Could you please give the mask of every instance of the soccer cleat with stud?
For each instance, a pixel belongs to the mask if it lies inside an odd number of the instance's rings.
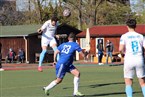
[[[81,97],[85,96],[85,95],[79,92],[76,92],[76,94],[74,94],[74,97]]]
[[[39,73],[40,72],[44,71],[42,70],[42,66],[39,66],[38,69]]]
[[[46,95],[49,96],[49,90],[44,90]]]
[[[44,89],[47,87],[43,87],[43,89],[46,95],[49,96],[49,90]]]
[[[43,87],[43,89],[44,91],[46,87]]]

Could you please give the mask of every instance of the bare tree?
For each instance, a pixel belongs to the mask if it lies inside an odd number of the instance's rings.
[[[3,5],[3,10],[0,14],[0,20],[3,26],[4,25],[11,25],[22,24],[24,20],[24,16],[25,17],[23,13],[16,11],[16,7],[15,3],[7,3]]]
[[[83,28],[80,26],[84,25],[87,25],[84,27],[93,27],[91,26],[99,24],[101,19],[104,15],[105,13],[108,17],[109,12],[110,11],[104,8],[108,8],[113,6],[115,8],[113,9],[117,8],[118,4],[121,10],[121,8],[119,4],[121,4],[126,7],[128,4],[129,6],[129,0],[63,0],[66,4],[66,5],[72,9],[73,14],[74,14],[76,10],[78,13],[78,24],[79,26],[77,26],[81,29]],[[107,19],[106,16],[104,20],[103,18],[104,21],[102,21],[104,24],[108,22],[105,22],[105,19]],[[116,11],[115,11],[116,13],[111,13],[110,16],[112,14],[116,14],[113,16],[117,15],[117,13]],[[104,5],[105,4],[109,7],[105,7]],[[106,12],[100,12],[104,10],[105,11]],[[105,10],[106,10],[108,11],[107,13]],[[121,14],[123,12],[122,10]],[[118,23],[120,23],[119,20]],[[102,16],[100,17],[97,16]],[[99,19],[97,18],[101,18],[100,19]],[[127,11],[129,11],[128,9]]]

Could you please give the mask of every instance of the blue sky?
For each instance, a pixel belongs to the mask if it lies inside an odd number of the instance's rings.
[[[16,0],[17,8],[17,10],[22,11],[28,10],[28,5],[29,7],[28,2],[30,0]],[[133,12],[139,11],[140,9],[140,7],[136,8],[133,6],[135,5],[141,0],[130,0],[131,8]],[[46,5],[44,4],[47,3],[46,4],[51,1],[52,2],[54,2],[54,5],[57,0],[45,0],[47,1],[42,4]],[[31,9],[34,9],[34,7],[32,4]],[[145,7],[145,4],[144,5]]]
[[[130,0],[131,5],[132,4],[136,4],[138,0]]]
[[[16,9],[20,11],[23,11],[28,10],[29,3],[27,2],[30,0],[16,0],[17,9],[16,7]],[[43,3],[44,5],[49,3],[47,2],[51,2],[50,1],[55,3],[57,0],[45,0],[47,1]],[[32,4],[31,9],[34,9],[34,6]]]
[[[131,8],[133,12],[137,12],[138,13],[144,11],[143,6],[145,9],[145,4],[143,2],[141,3],[142,0],[130,0]]]

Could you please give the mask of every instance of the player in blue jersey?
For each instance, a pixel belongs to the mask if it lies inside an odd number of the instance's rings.
[[[56,86],[57,84],[61,83],[66,73],[67,72],[72,73],[70,74],[74,75],[74,91],[73,95],[76,96],[84,96],[84,94],[81,94],[78,90],[79,85],[80,73],[77,68],[73,65],[74,55],[77,50],[84,58],[84,52],[83,54],[82,50],[79,45],[75,42],[73,42],[75,35],[72,33],[70,33],[68,37],[69,42],[64,43],[59,46],[58,48],[59,49],[55,51],[54,56],[54,64],[55,62],[56,63],[56,67],[55,65],[56,71],[56,77],[58,77],[47,86],[45,88],[44,86],[45,94],[49,95],[49,90]],[[60,58],[57,63],[56,62],[56,56],[59,52],[60,56]]]
[[[120,44],[119,48],[120,52],[125,53],[124,62],[124,78],[126,86],[125,89],[127,97],[133,97],[133,91],[132,87],[133,81],[133,77],[135,73],[136,70],[136,74],[139,80],[139,83],[141,87],[143,95],[143,97],[145,97],[145,68],[144,61],[143,50],[145,47],[145,40],[144,36],[140,34],[135,31],[136,25],[136,20],[132,19],[130,19],[125,23],[127,24],[128,32],[122,35],[120,40]]]
[[[39,62],[38,71],[42,72],[42,64],[46,51],[47,53],[47,49],[48,43],[50,46],[51,47],[52,47],[55,52],[57,49],[57,43],[54,37],[56,36],[58,39],[59,37],[60,36],[56,35],[55,34],[58,24],[57,20],[58,21],[57,17],[52,17],[52,18],[44,23],[40,29],[39,28],[37,32],[40,33],[42,33],[41,42],[42,51],[40,55]]]

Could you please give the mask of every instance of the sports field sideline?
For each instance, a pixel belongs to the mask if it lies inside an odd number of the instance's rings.
[[[31,64],[23,63],[18,64],[16,63],[3,63],[3,67],[6,71],[9,70],[28,70],[37,69],[38,63]],[[80,66],[98,66],[98,64],[93,62],[83,62],[82,60],[80,61],[74,61],[74,64]],[[49,68],[53,68],[52,65],[52,63],[43,63],[43,68],[45,69]],[[121,65],[124,63],[119,62],[115,62],[112,64],[104,64],[103,66],[109,65],[112,66]]]
[[[5,65],[4,68],[8,69],[4,72],[0,72],[0,97],[47,97],[42,89],[42,87],[47,85],[48,84],[54,79],[55,79],[55,69],[51,66],[44,65],[44,69],[45,68],[43,72],[38,72],[36,69],[37,65],[35,64],[31,64],[30,63],[28,67],[23,66],[23,70],[18,67],[25,64],[13,64],[16,66],[11,66],[10,64]],[[76,64],[76,67],[80,70],[81,74],[80,86],[79,91],[85,94],[86,96],[84,97],[126,97],[124,90],[123,70],[123,66],[121,65],[104,65],[100,66],[96,64],[88,64],[79,63],[81,64]],[[59,85],[50,91],[50,96],[48,97],[71,97],[73,92],[73,78],[74,77],[69,74],[68,73],[65,77],[63,82]],[[143,97],[137,80],[135,77],[133,88],[134,88],[134,97]],[[15,69],[11,69],[9,68],[14,68],[15,67]],[[17,66],[17,71],[16,69]]]

